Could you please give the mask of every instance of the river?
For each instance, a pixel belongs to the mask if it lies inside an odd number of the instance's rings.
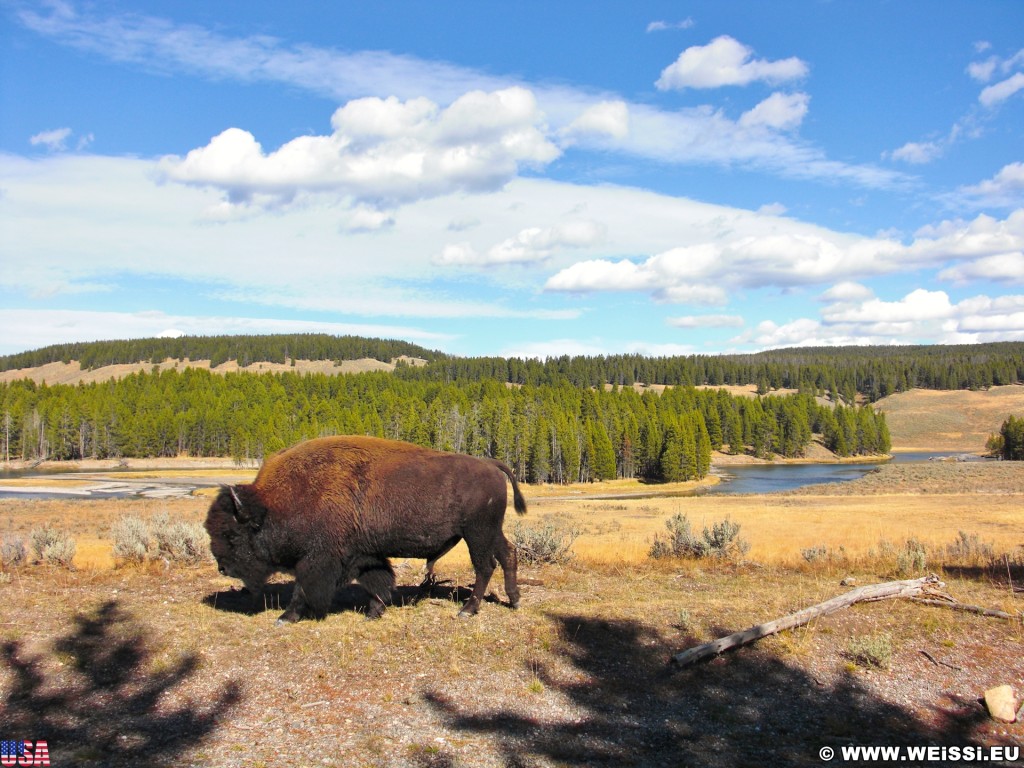
[[[99,473],[72,473],[64,472],[42,473],[29,470],[24,472],[5,472],[0,477],[39,480],[28,487],[0,486],[0,498],[70,498],[179,497],[190,495],[197,488],[217,485],[217,481],[210,479],[198,480],[185,478],[116,480],[116,471]],[[879,467],[879,462],[858,463],[789,464],[785,463],[729,465],[714,470],[722,479],[721,483],[701,489],[700,493],[723,494],[763,494],[795,489],[803,486],[854,480]],[[897,463],[912,463],[963,455],[955,452],[896,453],[890,461]],[[65,485],[57,479],[79,479],[90,482]],[[652,489],[651,496],[663,495]],[[684,495],[697,495],[695,490]],[[111,474],[115,477],[101,477]]]

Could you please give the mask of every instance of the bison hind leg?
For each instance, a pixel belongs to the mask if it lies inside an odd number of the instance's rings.
[[[517,574],[518,559],[515,547],[504,537],[503,533],[499,533],[495,549],[495,555],[502,568],[504,578],[505,590],[510,602],[510,606],[514,609],[519,608],[521,594],[518,587]]]
[[[462,536],[454,536],[446,542],[438,551],[427,558],[425,576],[418,588],[422,591],[428,591],[434,586],[438,584],[434,571],[437,561],[454,548],[461,540]]]
[[[385,611],[386,607],[392,603],[392,595],[396,581],[394,571],[389,560],[385,558],[374,558],[366,557],[353,565],[352,569],[358,571],[355,579],[370,595],[370,603],[366,615],[366,619],[376,619],[381,617]]]

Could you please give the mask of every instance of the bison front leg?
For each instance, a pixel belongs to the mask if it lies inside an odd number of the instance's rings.
[[[277,621],[278,625],[296,622],[307,616],[317,619],[323,619],[326,615],[334,595],[339,575],[339,569],[327,562],[306,558],[298,563],[295,569],[295,582],[292,598],[287,608]]]

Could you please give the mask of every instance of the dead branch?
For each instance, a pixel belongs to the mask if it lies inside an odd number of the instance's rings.
[[[934,574],[919,579],[896,581],[864,586],[793,614],[767,623],[754,626],[748,629],[687,650],[675,655],[672,660],[678,668],[688,666],[733,648],[748,644],[775,633],[803,625],[816,618],[827,615],[860,602],[886,599],[915,597],[941,589],[945,585]]]
[[[936,666],[943,666],[958,671],[962,671],[961,667],[950,664],[946,662],[935,659],[932,655],[924,650],[922,649],[918,651]]]
[[[1015,615],[996,609],[990,609],[979,606],[961,603],[954,600],[924,598],[918,597],[912,597],[909,599],[913,602],[925,605],[949,608],[955,610],[972,613],[988,617],[1017,621],[1024,621],[1024,615],[1020,614]]]

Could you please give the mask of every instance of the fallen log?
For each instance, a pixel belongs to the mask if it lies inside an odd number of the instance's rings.
[[[860,587],[849,592],[782,618],[756,626],[692,648],[675,655],[671,662],[681,668],[720,654],[725,651],[748,644],[767,636],[806,624],[816,618],[827,615],[860,602],[897,598],[917,597],[939,591],[945,585],[934,574],[916,579],[888,582]]]

